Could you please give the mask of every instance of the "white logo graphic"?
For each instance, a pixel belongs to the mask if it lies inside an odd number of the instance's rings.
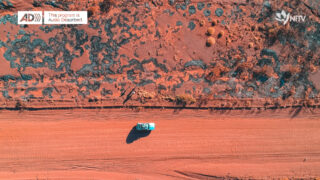
[[[284,26],[288,21],[289,19],[290,13],[287,14],[283,9],[281,12],[276,13],[276,18],[275,19],[280,22],[283,22]]]
[[[288,21],[293,22],[304,22],[306,18],[306,16],[298,15],[293,15],[295,16],[290,15],[289,11],[287,14],[283,9],[281,12],[277,12],[276,15],[275,19],[278,21],[283,23],[283,25],[286,25]]]
[[[42,24],[42,11],[18,11],[18,24]]]

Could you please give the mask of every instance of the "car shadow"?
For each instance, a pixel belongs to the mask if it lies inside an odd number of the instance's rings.
[[[130,144],[139,139],[140,138],[148,136],[151,132],[152,131],[140,131],[136,130],[136,126],[134,126],[129,133],[126,139],[126,143],[129,144]]]

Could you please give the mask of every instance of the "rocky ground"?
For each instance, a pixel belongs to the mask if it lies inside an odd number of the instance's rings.
[[[320,50],[320,13],[319,0],[287,1],[274,0],[238,1],[161,0],[83,1],[58,0],[54,1],[44,0],[0,0],[0,92],[0,107],[5,108],[48,108],[133,106],[200,107],[227,108],[273,108],[293,106],[303,106],[318,107],[320,103]],[[17,25],[17,14],[18,10],[88,10],[89,20],[88,25]],[[289,21],[285,25],[275,19],[275,14],[283,10],[293,15],[307,16],[304,22]]]

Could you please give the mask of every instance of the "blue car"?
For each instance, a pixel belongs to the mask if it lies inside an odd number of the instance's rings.
[[[155,123],[137,123],[136,128],[136,130],[141,131],[151,131],[155,129]]]

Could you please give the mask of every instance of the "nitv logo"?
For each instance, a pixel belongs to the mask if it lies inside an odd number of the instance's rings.
[[[277,12],[276,15],[275,19],[278,21],[283,23],[283,25],[287,24],[288,21],[293,22],[304,22],[306,18],[306,16],[298,15],[292,15],[288,12],[287,14],[283,9],[281,12]]]
[[[42,24],[42,18],[43,20],[42,12],[43,11],[18,11],[18,24]]]

